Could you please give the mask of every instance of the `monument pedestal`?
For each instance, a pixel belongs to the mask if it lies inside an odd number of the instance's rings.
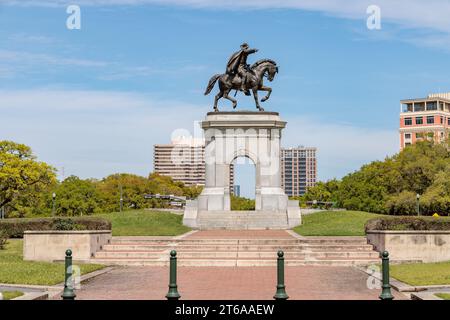
[[[287,123],[280,119],[279,114],[275,112],[209,112],[201,124],[205,134],[205,186],[202,192],[196,200],[187,201],[183,222],[187,226],[204,229],[215,228],[248,229],[284,229],[291,228],[301,223],[300,210],[297,201],[289,201],[281,186],[280,142],[281,138],[281,132]],[[230,166],[237,157],[248,157],[255,165],[255,212],[230,211]]]

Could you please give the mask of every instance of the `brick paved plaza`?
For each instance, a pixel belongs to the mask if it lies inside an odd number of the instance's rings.
[[[263,299],[272,299],[275,292],[276,278],[276,268],[270,267],[179,267],[178,272],[178,286],[182,299],[238,299]],[[356,299],[360,300],[377,299],[381,291],[377,289],[369,290],[366,285],[367,275],[352,267],[327,267],[306,266],[302,267],[286,267],[286,290],[291,299]],[[168,289],[168,268],[162,267],[118,267],[113,271],[93,279],[82,286],[81,290],[77,290],[77,299],[163,299]],[[397,300],[405,297],[393,291]]]
[[[261,266],[257,267],[178,267],[178,286],[182,299],[242,299],[259,300],[272,299],[275,292],[276,280],[276,267]],[[368,289],[366,284],[368,275],[350,266],[296,266],[285,268],[286,288],[287,292],[291,299],[378,299],[380,289]],[[169,271],[168,267],[144,266],[117,266],[112,271],[97,277],[82,285],[81,289],[77,291],[77,299],[164,299],[168,289]],[[287,232],[282,230],[275,231],[199,231],[186,236],[192,239],[288,239],[294,237]],[[405,298],[403,295],[393,292],[397,300]]]

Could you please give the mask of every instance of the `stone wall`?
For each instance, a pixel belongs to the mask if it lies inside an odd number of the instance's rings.
[[[41,261],[60,261],[64,260],[66,250],[71,249],[73,253],[73,260],[80,261],[89,261],[97,251],[101,250],[103,245],[110,243],[112,237],[111,230],[87,230],[85,231],[25,231],[24,234],[23,250],[24,260]]]
[[[389,252],[391,259],[398,260],[421,260],[424,262],[433,262],[446,261],[450,260],[450,231],[382,231],[375,230],[366,232],[368,242],[374,246],[377,251],[381,252],[385,250]]]

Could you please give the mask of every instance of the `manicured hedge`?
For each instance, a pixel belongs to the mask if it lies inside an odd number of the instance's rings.
[[[416,230],[420,231],[431,230],[437,230],[439,231],[446,230],[450,231],[450,218],[446,217],[434,218],[436,217],[387,217],[385,218],[377,218],[368,220],[365,226],[365,231],[376,230]]]
[[[5,231],[10,238],[22,238],[24,231],[66,230],[111,230],[111,222],[102,218],[86,217],[88,218],[80,217],[72,217],[70,218],[32,218],[8,219],[0,220],[0,231]]]

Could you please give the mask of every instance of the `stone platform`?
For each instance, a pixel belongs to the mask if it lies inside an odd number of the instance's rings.
[[[205,138],[205,186],[196,200],[187,201],[183,221],[187,227],[205,229],[287,229],[292,228],[301,223],[301,217],[298,201],[289,201],[282,187],[281,180],[281,134],[286,124],[276,112],[209,112],[201,124]],[[243,212],[231,211],[231,201],[230,166],[238,157],[245,157],[251,160],[255,166],[255,212]]]

